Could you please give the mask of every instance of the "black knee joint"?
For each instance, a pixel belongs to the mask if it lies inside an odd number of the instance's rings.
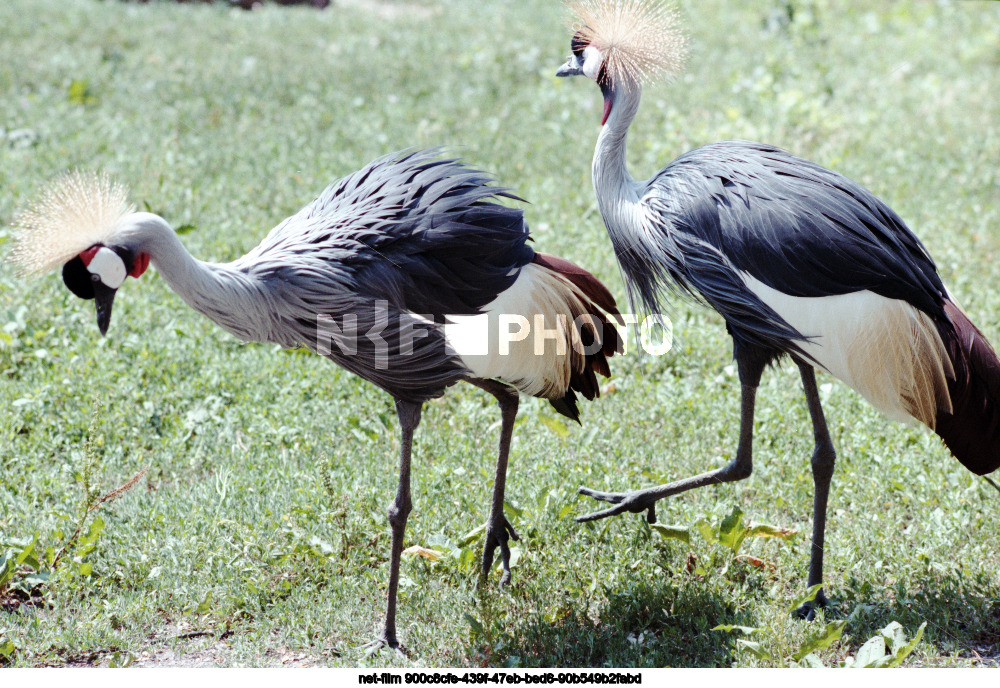
[[[726,477],[732,480],[742,480],[750,477],[752,473],[752,464],[748,462],[741,462],[738,455],[731,463],[727,465],[725,469]]]
[[[394,526],[405,525],[405,523],[411,510],[410,504],[404,503],[393,502],[388,509],[388,518],[390,525]]]
[[[812,468],[814,475],[827,477],[832,475],[834,468],[836,456],[835,451],[831,443],[827,442],[816,445],[811,461]]]

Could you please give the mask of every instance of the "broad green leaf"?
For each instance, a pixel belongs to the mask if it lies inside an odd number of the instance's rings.
[[[105,527],[105,523],[102,517],[98,515],[93,520],[86,534],[79,539],[78,550],[82,549],[87,546],[94,544]]]
[[[195,610],[195,613],[200,614],[206,614],[210,611],[213,599],[213,594],[212,590],[208,590],[202,602],[198,604]]]
[[[49,572],[36,572],[24,576],[14,583],[12,587],[25,593],[29,593],[36,588],[49,582],[51,575]]]
[[[886,641],[886,644],[890,652],[894,653],[906,644],[906,636],[905,631],[900,623],[896,621],[892,621],[884,628],[879,632]]]
[[[845,626],[847,622],[841,620],[830,623],[816,635],[806,641],[793,656],[794,661],[799,661],[809,654],[818,651],[825,649],[841,637]]]
[[[712,631],[729,632],[737,630],[744,634],[748,635],[761,632],[762,629],[754,627],[735,625],[719,625],[711,629]]]
[[[763,649],[759,643],[738,638],[737,643],[741,648],[750,652],[760,659],[768,660],[772,659],[772,655],[767,650]]]
[[[739,506],[734,506],[730,513],[725,517],[719,527],[720,542],[724,536],[730,536],[743,530],[742,524],[743,516],[743,512]]]
[[[773,537],[785,540],[790,540],[798,534],[798,531],[790,529],[780,528],[764,524],[760,524],[749,528],[748,537]]]
[[[826,668],[823,662],[817,655],[809,653],[798,662],[799,666],[807,668]]]
[[[882,635],[877,635],[867,640],[858,651],[856,655],[852,666],[857,668],[874,667],[886,657],[885,648],[885,640]]]
[[[657,523],[648,526],[653,530],[666,539],[673,539],[680,540],[686,543],[690,544],[690,529],[680,526],[674,526]]]
[[[13,576],[15,568],[14,560],[12,553],[0,555],[0,588],[1,590]]]
[[[462,548],[458,550],[459,554],[458,561],[460,569],[464,571],[468,571],[479,562],[479,556],[478,552],[471,548]]]
[[[15,647],[13,641],[0,639],[0,655],[10,658],[13,654]]]
[[[695,526],[706,541],[710,543],[717,543],[719,539],[715,529],[704,519],[699,519],[695,524]]]
[[[503,507],[505,513],[513,516],[517,518],[523,518],[525,513],[523,509],[518,508],[506,500],[504,500]]]
[[[805,593],[794,600],[793,601],[788,609],[790,613],[795,611],[808,602],[814,601],[819,591],[822,587],[822,584],[818,584],[808,589]]]
[[[485,631],[484,627],[480,621],[470,614],[466,612],[463,616],[467,622],[468,622],[473,636],[480,636],[484,635]]]
[[[37,571],[42,567],[39,561],[34,555],[33,553],[30,553],[25,556],[18,558],[22,559],[21,563]]]
[[[481,537],[482,537],[486,529],[486,524],[482,524],[468,533],[460,539],[457,544],[459,548],[464,548],[476,541]]]
[[[899,667],[905,659],[910,655],[922,638],[927,624],[925,620],[918,629],[913,639],[901,647],[893,647],[893,652],[891,657],[887,659],[884,666],[889,667]]]
[[[32,556],[37,539],[33,539],[30,543],[25,546],[21,553],[17,555],[15,566],[25,564],[37,570],[39,567],[37,560]]]

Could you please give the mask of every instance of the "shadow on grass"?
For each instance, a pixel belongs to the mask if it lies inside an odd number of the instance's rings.
[[[991,666],[1000,666],[1000,582],[983,573],[975,574],[956,571],[942,575],[934,573],[908,589],[901,583],[893,587],[880,586],[872,582],[850,579],[838,593],[839,607],[849,614],[848,630],[852,638],[850,645],[852,650],[892,621],[899,621],[910,635],[926,620],[927,626],[923,642],[936,648],[936,654],[958,658],[980,660]]]
[[[729,634],[709,630],[720,623],[747,623],[729,601],[705,587],[638,584],[626,590],[615,591],[588,610],[566,605],[554,619],[536,615],[513,624],[489,623],[490,601],[481,602],[479,609],[486,621],[482,633],[475,633],[466,650],[469,657],[478,658],[487,666],[554,667],[610,667],[729,666],[734,660],[734,638]]]

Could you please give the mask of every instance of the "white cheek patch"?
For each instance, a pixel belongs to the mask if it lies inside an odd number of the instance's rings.
[[[595,46],[587,46],[583,52],[584,63],[582,69],[584,75],[596,81],[598,78],[603,60],[601,52]]]
[[[114,251],[102,246],[94,255],[87,267],[88,271],[92,274],[98,275],[102,283],[106,286],[113,289],[119,288],[127,276],[127,272],[123,261]]]

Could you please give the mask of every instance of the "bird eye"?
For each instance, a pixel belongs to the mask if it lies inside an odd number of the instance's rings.
[[[91,281],[96,283],[100,281],[101,279],[100,275],[96,273],[92,273],[90,276]]]

